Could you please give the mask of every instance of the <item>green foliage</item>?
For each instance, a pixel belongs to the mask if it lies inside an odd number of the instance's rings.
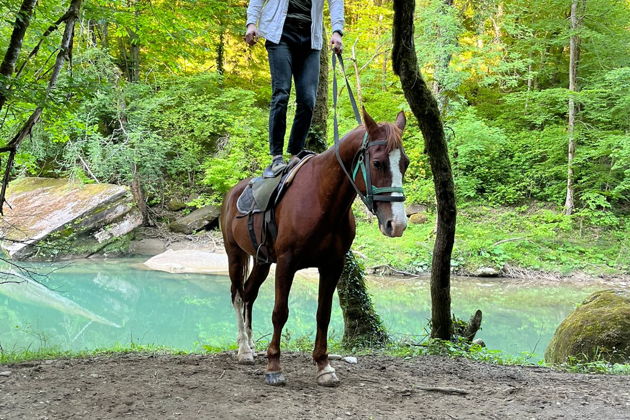
[[[558,208],[546,208],[541,205],[516,207],[511,209],[472,205],[467,205],[459,208],[455,245],[451,265],[456,273],[471,274],[481,267],[494,267],[500,270],[506,265],[550,272],[559,275],[580,271],[595,274],[612,274],[627,273],[630,269],[630,248],[625,244],[628,233],[628,225],[620,225],[614,230],[586,224],[581,213],[566,217]],[[369,267],[388,265],[398,270],[414,273],[425,273],[430,270],[434,237],[435,215],[429,214],[428,222],[420,225],[410,224],[402,237],[384,239],[374,222],[358,222],[357,235],[353,249],[366,256],[365,264]]]
[[[71,65],[63,69],[57,88],[46,97],[47,76],[62,35],[59,29],[42,40],[40,52],[30,59],[18,77],[9,77],[9,99],[0,117],[0,136],[7,142],[37,105],[46,104],[42,120],[19,150],[13,175],[70,176],[85,182],[110,182],[128,184],[137,179],[148,193],[150,204],[162,203],[172,195],[197,195],[196,204],[219,203],[226,191],[243,178],[257,175],[268,162],[267,129],[270,78],[265,48],[260,43],[251,49],[241,42],[246,3],[240,0],[191,2],[120,2],[98,0],[83,4],[82,24],[76,28]],[[562,206],[566,193],[567,161],[567,102],[571,94],[578,105],[576,132],[577,149],[574,164],[576,204],[575,216],[566,222],[581,227],[624,231],[629,205],[630,181],[630,8],[624,0],[588,0],[580,29],[579,93],[568,92],[569,3],[563,0],[454,2],[451,6],[439,0],[421,0],[416,15],[416,45],[423,73],[445,107],[444,113],[459,205],[473,202],[488,205],[524,205],[536,200]],[[390,69],[392,3],[361,0],[346,0],[346,52],[354,49],[364,105],[378,121],[392,120],[399,109],[409,110],[396,77]],[[405,187],[409,202],[435,206],[434,187],[423,138],[410,113],[404,140],[410,162]],[[45,30],[64,13],[66,5],[50,0],[40,0],[25,39],[18,66],[39,41]],[[6,19],[0,23],[1,46],[7,46],[18,1],[11,0],[0,3]],[[343,134],[356,126],[344,86],[339,103],[340,130]],[[506,258],[504,252],[479,250],[479,255],[501,264]],[[425,248],[418,249],[419,257],[411,265],[425,268],[428,257]],[[347,70],[352,84],[355,80],[351,64]],[[296,108],[291,100],[288,121]],[[135,50],[140,55],[137,62],[131,57]],[[458,256],[455,264],[470,257]]]

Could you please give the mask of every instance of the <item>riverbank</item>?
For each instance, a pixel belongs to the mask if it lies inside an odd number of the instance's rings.
[[[535,205],[517,208],[477,206],[461,206],[458,211],[457,229],[452,259],[452,269],[455,274],[466,276],[488,276],[515,277],[557,281],[568,278],[581,279],[585,281],[611,280],[630,281],[630,247],[627,242],[630,232],[624,224],[615,229],[581,225],[578,219],[563,215],[560,211],[542,206]],[[422,274],[430,271],[435,231],[435,213],[426,213],[421,224],[410,223],[402,238],[384,238],[379,231],[375,218],[365,216],[357,225],[357,235],[353,248],[363,259],[366,267],[384,267],[389,274],[403,273]]]
[[[571,374],[534,366],[501,366],[439,356],[401,358],[379,355],[359,356],[357,364],[333,362],[342,383],[337,389],[323,388],[315,385],[313,365],[307,353],[286,353],[282,355],[283,368],[288,380],[287,387],[273,388],[263,384],[265,357],[258,357],[254,366],[238,366],[232,352],[206,355],[124,354],[20,363],[1,367],[0,386],[0,419],[81,417],[114,418],[125,416],[140,418],[162,417],[253,418],[263,413],[269,418],[481,418],[626,418],[630,412],[630,376]]]
[[[483,276],[528,279],[537,284],[561,282],[630,285],[630,247],[627,243],[630,232],[624,225],[614,229],[580,226],[576,220],[548,207],[534,205],[520,208],[473,206],[462,206],[459,211],[457,229],[452,261],[453,274],[463,276]],[[435,213],[428,212],[413,220],[422,220],[420,224],[410,223],[402,238],[387,238],[380,233],[375,216],[367,215],[359,205],[355,210],[357,222],[357,236],[352,247],[369,274],[395,276],[418,276],[429,275],[435,234]],[[219,230],[205,230],[189,235],[170,232],[166,223],[154,228],[141,228],[136,231],[136,238],[132,243],[132,253],[154,255],[169,249],[192,249],[223,253],[222,237]]]

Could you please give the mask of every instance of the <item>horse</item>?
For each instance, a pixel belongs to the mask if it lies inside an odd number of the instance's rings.
[[[380,231],[387,237],[400,237],[407,226],[402,185],[404,175],[409,163],[402,144],[402,132],[407,124],[404,112],[397,114],[396,123],[385,122],[378,125],[363,108],[363,123],[326,151],[313,157],[301,167],[275,209],[277,232],[275,241],[269,248],[268,262],[261,262],[256,258],[249,274],[249,257],[257,255],[248,232],[247,218],[239,216],[236,204],[238,198],[248,184],[249,179],[243,180],[227,192],[221,209],[220,224],[228,259],[232,304],[236,313],[238,350],[237,361],[241,364],[254,364],[255,349],[252,337],[252,310],[260,287],[268,275],[271,262],[275,262],[275,302],[272,315],[273,335],[267,350],[268,361],[265,373],[265,382],[270,385],[284,385],[286,381],[280,362],[280,342],[282,331],[289,314],[288,297],[296,271],[310,267],[318,267],[319,279],[316,338],[312,357],[317,366],[316,381],[321,386],[337,386],[340,382],[328,360],[327,338],[333,295],[344,266],[344,259],[355,237],[355,222],[351,206],[357,194],[377,217]],[[262,237],[260,213],[255,216],[256,236]]]

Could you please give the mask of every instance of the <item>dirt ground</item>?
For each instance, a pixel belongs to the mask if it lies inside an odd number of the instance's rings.
[[[466,419],[473,418],[496,419],[630,419],[630,376],[589,375],[560,373],[547,368],[491,365],[464,360],[430,356],[407,359],[378,356],[358,357],[358,364],[351,365],[341,361],[332,362],[342,382],[338,388],[323,388],[315,385],[314,368],[307,354],[283,354],[283,367],[289,383],[284,387],[276,388],[265,385],[263,378],[265,359],[259,356],[254,366],[237,365],[233,352],[211,355],[189,355],[183,356],[134,354],[24,363],[0,367],[0,419],[190,418],[254,419],[271,418],[294,419],[326,418],[423,419]]]

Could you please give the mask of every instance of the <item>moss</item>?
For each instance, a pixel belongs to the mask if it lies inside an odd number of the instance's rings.
[[[604,290],[592,294],[572,313],[562,322],[556,331],[546,351],[545,356],[546,361],[552,363],[562,363],[572,360],[585,362],[597,360],[603,360],[621,363],[630,361],[630,292],[619,290]]]
[[[337,289],[344,318],[344,333],[343,340],[344,346],[348,348],[361,347],[373,347],[385,344],[389,339],[381,320],[374,308],[366,287],[364,278],[365,274],[363,269],[357,261],[353,253],[349,251],[346,255],[344,267]]]

